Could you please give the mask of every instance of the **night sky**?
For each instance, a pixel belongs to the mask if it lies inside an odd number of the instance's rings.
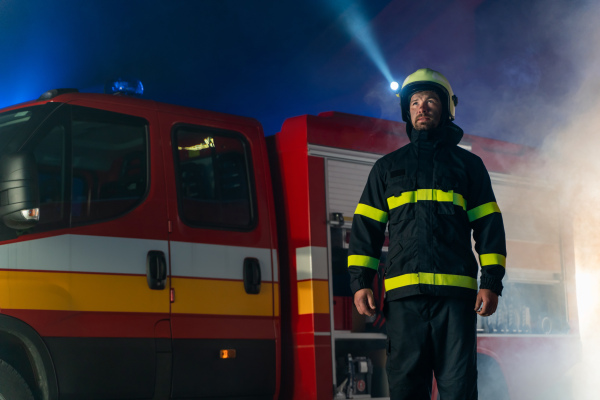
[[[144,82],[146,98],[194,107],[254,117],[262,123],[266,134],[276,134],[285,118],[331,110],[396,120],[400,119],[396,96],[389,88],[390,79],[401,81],[417,68],[430,67],[446,75],[459,99],[456,123],[468,133],[537,146],[551,130],[560,129],[568,116],[564,104],[585,80],[586,42],[592,28],[584,23],[595,10],[592,0],[431,0],[423,3],[403,0],[371,0],[353,1],[331,0],[198,0],[194,1],[60,0],[0,0],[0,107],[36,98],[47,89],[72,86],[82,91],[101,92],[106,81],[116,77],[134,77]]]

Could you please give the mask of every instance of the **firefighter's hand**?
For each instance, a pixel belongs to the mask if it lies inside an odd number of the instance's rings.
[[[480,289],[478,293],[475,306],[475,310],[480,316],[484,317],[491,316],[496,310],[498,303],[498,295],[490,290],[488,289]]]
[[[375,300],[371,289],[360,289],[355,293],[354,298],[354,303],[359,313],[363,315],[371,316],[375,315],[376,308],[375,307]]]

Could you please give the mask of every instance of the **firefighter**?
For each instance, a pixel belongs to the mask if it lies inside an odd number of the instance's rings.
[[[348,261],[355,306],[360,314],[371,316],[375,313],[375,303],[371,286],[378,267],[387,227],[389,232],[389,246],[385,266],[385,282],[386,300],[383,311],[387,321],[387,369],[391,400],[430,400],[434,373],[442,400],[477,400],[476,314],[490,317],[495,311],[503,288],[502,279],[505,273],[506,247],[502,216],[495,199],[489,175],[481,159],[458,145],[464,133],[454,122],[457,100],[447,79],[440,72],[421,68],[406,78],[399,93],[401,110],[410,143],[378,160],[372,169],[354,215]],[[479,267],[472,249],[471,231],[481,266],[480,285],[477,281]]]

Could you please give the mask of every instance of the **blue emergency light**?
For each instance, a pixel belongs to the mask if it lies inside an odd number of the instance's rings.
[[[131,96],[142,96],[144,90],[143,85],[141,81],[137,79],[125,79],[119,78],[114,80],[109,81],[105,84],[104,91],[107,94],[119,94]]]

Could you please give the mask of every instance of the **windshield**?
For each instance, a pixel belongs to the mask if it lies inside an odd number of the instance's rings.
[[[0,114],[0,154],[13,153],[17,151],[21,145],[33,132],[46,115],[50,114],[55,107],[48,107],[44,105],[40,105],[8,111]]]

